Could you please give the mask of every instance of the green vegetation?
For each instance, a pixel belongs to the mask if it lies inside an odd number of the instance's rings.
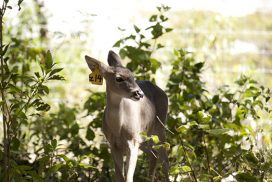
[[[256,80],[242,74],[236,82],[229,78],[230,85],[223,85],[214,89],[202,77],[212,64],[214,70],[221,65],[215,61],[220,57],[216,51],[222,48],[229,48],[236,36],[220,38],[220,33],[214,33],[208,37],[203,34],[198,35],[193,33],[193,40],[189,36],[180,42],[182,36],[176,27],[190,29],[208,27],[210,31],[230,28],[237,31],[237,25],[243,18],[218,19],[218,15],[210,13],[197,12],[192,17],[190,13],[178,15],[183,27],[176,26],[174,17],[169,18],[169,7],[161,6],[156,9],[156,13],[148,18],[149,26],[143,27],[132,25],[135,30],[116,42],[113,46],[119,48],[121,57],[128,60],[127,66],[135,73],[138,79],[146,79],[158,82],[157,76],[163,67],[171,65],[169,76],[166,81],[166,90],[170,103],[167,129],[168,143],[160,143],[156,136],[144,137],[148,140],[154,140],[155,148],[164,147],[168,150],[171,167],[170,171],[171,181],[220,181],[225,178],[232,177],[240,182],[247,181],[251,182],[272,181],[271,135],[263,135],[263,146],[259,142],[258,135],[262,133],[251,126],[271,116],[270,89],[259,84]],[[46,17],[42,9],[43,5],[40,1],[33,1],[32,6],[38,16],[29,24],[28,18],[34,15],[30,9],[21,5],[22,0],[16,2],[17,6],[11,7],[9,0],[4,0],[1,9],[1,37],[1,112],[2,118],[1,122],[0,163],[0,181],[99,181],[103,182],[112,181],[114,172],[108,146],[101,132],[101,126],[105,101],[105,92],[90,92],[82,105],[82,100],[74,102],[79,96],[77,91],[80,87],[72,90],[73,86],[69,82],[73,75],[69,75],[71,68],[63,68],[54,61],[60,57],[62,62],[83,61],[80,56],[85,42],[76,48],[72,46],[70,54],[65,54],[70,48],[62,45],[55,59],[47,48],[50,40],[46,28]],[[135,181],[148,181],[146,157],[144,153],[139,159],[135,174]],[[5,19],[5,12],[11,9],[20,9],[19,24],[16,28],[9,26],[8,19]],[[249,22],[261,21],[258,26],[263,26],[263,30],[271,30],[271,22],[261,14],[251,15]],[[168,49],[168,44],[167,40],[171,40],[175,48],[165,52],[168,61],[161,61],[159,52]],[[197,50],[207,47],[216,53],[196,51],[190,53],[189,48],[196,45]],[[56,97],[60,100],[66,97],[72,98],[72,104],[60,101],[56,104],[52,99]],[[241,56],[228,54],[228,62],[223,65],[234,64],[234,59]],[[159,165],[155,179],[161,182],[162,174]],[[191,20],[187,25],[185,20],[190,15]],[[247,58],[254,60],[258,59],[258,55]],[[31,36],[25,36],[26,32],[30,32]],[[262,130],[272,130],[269,126]],[[171,23],[175,29],[169,28]],[[264,59],[271,60],[271,56]],[[263,41],[269,40],[263,37]]]

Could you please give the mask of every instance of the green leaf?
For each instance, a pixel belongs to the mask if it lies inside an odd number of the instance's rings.
[[[40,76],[39,72],[36,72],[34,73],[37,78],[40,78]]]
[[[150,22],[153,22],[157,21],[157,15],[152,15],[149,19]]]
[[[243,120],[245,117],[247,113],[247,109],[245,107],[241,106],[239,107],[238,108],[236,112],[236,117],[240,119],[241,120]]]
[[[53,152],[53,147],[49,144],[47,144],[44,146],[44,150],[45,154],[49,154],[49,153]]]
[[[41,158],[37,160],[40,162],[46,164],[48,163],[50,159],[48,155],[44,156]]]
[[[134,24],[134,28],[137,34],[138,33],[140,32],[140,29],[135,25]]]
[[[152,29],[151,32],[153,36],[152,39],[156,39],[160,37],[162,34],[163,36],[163,28],[161,24],[160,23],[155,23],[157,24],[146,29],[150,29],[151,28]]]
[[[253,87],[249,87],[251,88],[246,89],[244,93],[244,97],[252,97],[257,96],[258,92],[257,88]]]
[[[61,157],[67,164],[70,160],[66,155],[63,154],[57,156]]]
[[[176,129],[177,131],[178,132],[183,134],[187,133],[188,128],[185,126],[180,126]]]
[[[54,75],[50,77],[49,80],[65,80],[63,76],[58,75]]]
[[[180,167],[180,165],[178,164],[175,165],[170,168],[170,174],[172,175],[176,175],[180,173],[181,172]]]
[[[46,111],[50,110],[50,105],[46,103],[40,103],[36,109],[38,111]]]
[[[171,146],[168,142],[164,142],[166,143],[161,144],[164,149],[168,151],[169,149],[170,151]]]
[[[213,180],[216,182],[218,182],[222,180],[222,176],[216,176],[212,178],[214,179]]]
[[[17,165],[19,166],[15,166],[22,172],[23,172],[23,173],[32,169],[32,167],[27,165]]]
[[[78,134],[79,130],[79,126],[76,122],[71,128],[71,132],[72,136],[74,136]]]
[[[49,77],[50,77],[63,70],[63,68],[57,68],[55,69],[54,69],[50,72]]]
[[[263,104],[260,100],[257,100],[253,102],[253,106],[259,106],[262,110],[264,106]]]
[[[191,126],[197,126],[199,124],[195,121],[192,121],[188,124]]]
[[[33,179],[34,182],[38,182],[42,181],[40,177],[36,171],[34,170],[30,170],[32,171],[28,171],[28,175],[29,173]]]
[[[203,111],[198,111],[197,115],[199,120],[204,123],[208,123],[211,122],[212,118],[210,114],[208,114]]]
[[[40,85],[38,89],[39,93],[42,94],[49,94],[49,88],[48,87],[44,85]]]
[[[167,21],[169,19],[163,15],[160,15],[160,20],[163,22]]]
[[[51,147],[52,145],[53,149],[56,149],[57,145],[57,140],[55,139],[54,138],[51,142]]]
[[[239,182],[258,182],[258,180],[253,174],[244,172],[241,172],[236,175],[235,176],[236,180]]]
[[[21,4],[23,1],[24,0],[19,0],[18,2],[19,12],[21,9]]]
[[[88,164],[80,163],[79,166],[84,168],[85,169],[97,169],[97,168]]]
[[[234,82],[237,84],[240,86],[246,85],[245,84],[248,80],[249,78],[244,75],[240,75],[242,76],[236,81]]]
[[[204,130],[208,133],[214,135],[220,135],[225,134],[231,130],[227,128],[223,128],[221,129],[216,129]]]
[[[161,66],[161,63],[157,60],[153,58],[150,59],[151,65],[151,69],[152,73],[156,73],[157,69]]]
[[[206,62],[200,62],[198,63],[197,63],[193,66],[195,67],[199,70],[201,70],[203,67],[205,63]]]
[[[256,165],[260,162],[259,161],[255,154],[251,151],[249,152],[245,155],[245,157],[247,160],[248,161],[254,164],[255,165]]]
[[[2,49],[1,55],[4,56],[6,53],[10,45],[11,44],[6,44],[8,45],[4,45]]]
[[[165,46],[159,43],[157,46],[157,50],[158,49],[165,47]]]
[[[88,128],[87,131],[86,135],[86,139],[91,140],[93,140],[95,138],[95,134],[91,128]]]
[[[167,33],[172,31],[174,29],[170,28],[165,28],[165,30]]]
[[[65,165],[61,163],[58,164],[56,164],[49,168],[48,172],[50,173],[54,173],[58,171],[59,171],[59,169],[63,166]]]
[[[52,68],[53,64],[53,59],[50,51],[48,50],[46,54],[45,65],[45,67],[47,70]]]
[[[114,47],[120,47],[121,45],[124,41],[125,40],[121,39],[117,41],[113,46]]]
[[[212,99],[212,101],[215,105],[219,100],[219,95],[214,95]]]
[[[190,172],[191,170],[192,169],[188,166],[183,166],[181,167],[182,171],[186,173],[186,172]]]
[[[18,150],[20,146],[20,140],[14,137],[13,139],[12,137],[12,143],[11,141],[12,147],[11,145],[12,150],[17,151],[18,151]]]
[[[151,135],[151,137],[150,137],[154,143],[154,144],[158,144],[160,141],[157,135]]]

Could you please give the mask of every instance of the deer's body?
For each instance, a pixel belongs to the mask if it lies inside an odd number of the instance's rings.
[[[106,80],[106,95],[107,93],[106,107],[104,115],[102,130],[110,144],[111,151],[115,166],[116,182],[132,182],[138,154],[138,150],[141,146],[141,149],[148,153],[150,166],[149,172],[153,182],[155,178],[155,169],[157,157],[153,154],[157,153],[162,162],[166,181],[168,181],[168,173],[169,165],[166,151],[162,148],[157,151],[153,150],[150,143],[143,142],[142,133],[145,132],[149,135],[157,135],[161,142],[165,142],[165,135],[163,123],[165,123],[166,119],[168,104],[168,100],[166,94],[158,87],[148,81],[135,81],[132,73],[126,68],[122,67],[119,57],[114,53],[110,51],[108,60],[110,67],[108,67],[102,63],[98,62],[103,73],[103,76]],[[127,156],[126,172],[125,177],[123,174],[123,156]],[[91,70],[93,65],[91,65],[90,59],[95,60],[92,58],[86,56],[86,60]]]

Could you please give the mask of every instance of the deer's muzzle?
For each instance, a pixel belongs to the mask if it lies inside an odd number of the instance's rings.
[[[144,97],[144,93],[140,90],[135,91],[133,92],[131,97],[133,100],[137,100],[137,101]]]

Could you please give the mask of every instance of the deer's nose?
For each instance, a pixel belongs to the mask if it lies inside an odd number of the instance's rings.
[[[144,97],[144,93],[140,90],[135,90],[137,91],[132,92],[132,96],[131,97],[135,100],[139,100]]]
[[[144,94],[141,90],[137,90],[136,92],[135,90],[135,94],[141,98],[143,98]]]

